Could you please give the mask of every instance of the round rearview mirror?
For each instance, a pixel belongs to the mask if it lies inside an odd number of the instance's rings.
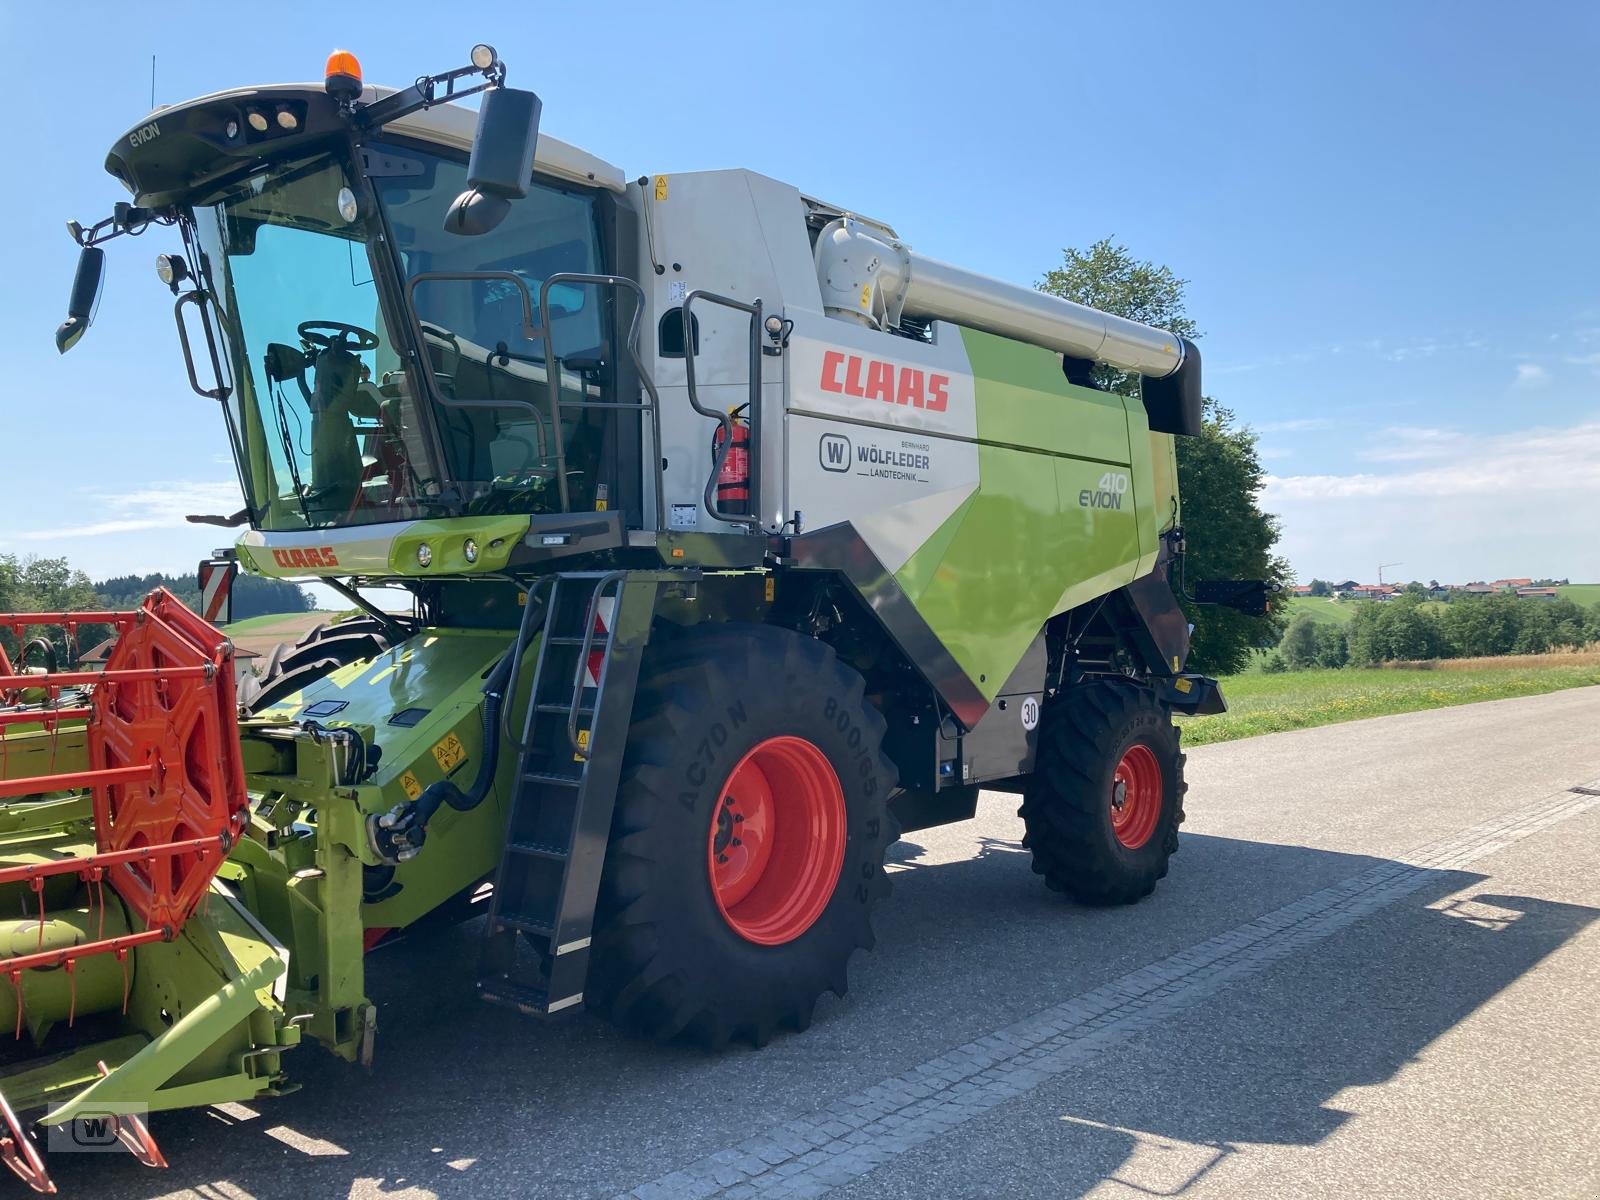
[[[466,236],[479,236],[496,228],[510,212],[511,201],[504,196],[490,193],[471,187],[456,198],[447,211],[444,223],[446,232]]]

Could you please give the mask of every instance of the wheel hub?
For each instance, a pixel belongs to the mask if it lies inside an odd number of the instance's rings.
[[[708,872],[717,906],[730,927],[744,939],[760,945],[780,945],[801,936],[823,914],[837,884],[847,838],[843,792],[835,771],[820,748],[803,738],[784,736],[766,739],[751,749],[732,769],[722,791],[708,833]]]
[[[1153,750],[1147,745],[1136,743],[1126,750],[1115,768],[1110,793],[1112,831],[1118,842],[1128,850],[1138,850],[1149,841],[1159,823],[1163,807],[1164,782],[1159,762]]]

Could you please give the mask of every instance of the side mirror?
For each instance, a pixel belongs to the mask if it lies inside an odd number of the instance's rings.
[[[81,250],[69,302],[67,319],[56,329],[55,340],[59,353],[63,354],[73,347],[92,323],[97,309],[104,281],[105,251],[98,247],[85,247]]]
[[[542,102],[534,92],[501,87],[484,92],[468,167],[468,188],[451,205],[445,217],[445,231],[474,237],[490,231],[501,223],[510,210],[510,201],[524,197],[531,182]]]
[[[1194,586],[1194,599],[1196,603],[1230,608],[1252,616],[1263,616],[1267,612],[1270,598],[1282,590],[1277,584],[1266,580],[1210,580],[1197,582]]]

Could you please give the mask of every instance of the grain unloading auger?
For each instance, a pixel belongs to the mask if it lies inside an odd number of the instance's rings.
[[[1199,354],[1182,338],[917,255],[886,225],[745,170],[628,177],[606,162],[538,133],[539,98],[511,88],[492,48],[475,46],[469,66],[390,92],[363,86],[353,56],[336,53],[321,84],[238,88],[154,112],[115,143],[106,165],[134,199],[74,236],[84,249],[59,347],[69,349],[89,327],[108,239],[167,225],[183,239],[156,267],[172,293],[191,387],[217,405],[239,473],[243,509],[201,521],[242,530],[227,564],[272,577],[322,579],[354,607],[234,686],[223,637],[162,595],[124,619],[106,675],[20,676],[31,705],[7,718],[14,763],[47,761],[0,816],[0,880],[30,906],[7,943],[23,1028],[46,1054],[0,1075],[19,1120],[59,1124],[113,1103],[157,1109],[284,1092],[282,1053],[306,1037],[355,1062],[373,1055],[377,1012],[365,989],[364,952],[422,920],[484,916],[478,994],[537,1016],[591,1009],[637,1035],[721,1044],[805,1027],[822,992],[840,993],[888,885],[882,858],[898,832],[972,817],[982,788],[1018,793],[1034,866],[1052,888],[1098,903],[1149,895],[1177,847],[1184,783],[1174,712],[1219,711],[1216,683],[1186,669],[1189,632],[1170,580],[1183,551],[1173,438],[1200,430]],[[1136,399],[1093,387],[1096,362],[1142,377]],[[10,1162],[39,1184],[24,1125],[12,1121]],[[405,591],[409,612],[376,609],[363,588]],[[447,100],[482,91],[477,117]],[[118,1126],[153,1161],[146,1130]]]

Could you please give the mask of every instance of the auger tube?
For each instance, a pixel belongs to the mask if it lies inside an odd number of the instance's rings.
[[[901,316],[941,320],[1040,346],[1073,357],[1089,359],[1152,378],[1169,377],[1182,367],[1186,353],[1183,339],[1171,333],[1030,288],[1005,282],[922,255],[847,216],[831,223],[819,234],[815,255],[826,311],[833,316],[879,327],[898,324]]]

